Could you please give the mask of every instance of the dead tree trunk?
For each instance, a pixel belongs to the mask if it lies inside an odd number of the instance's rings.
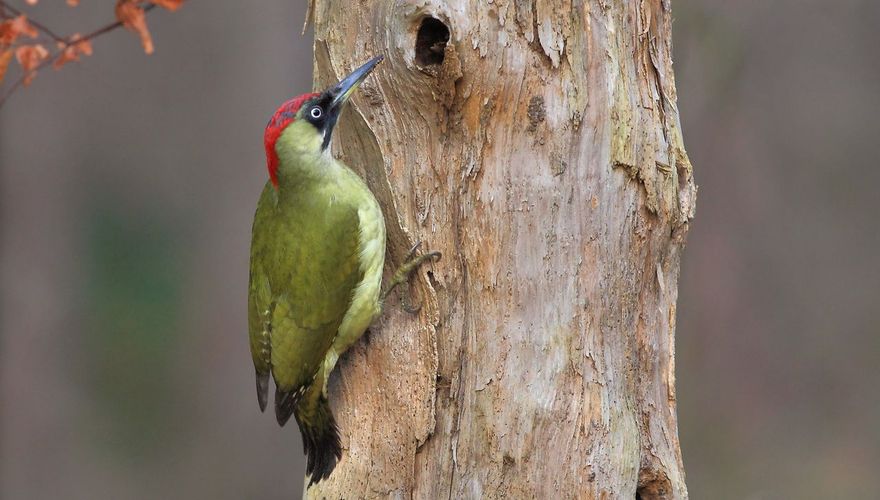
[[[377,53],[387,56],[340,122],[335,152],[361,172],[382,203],[388,226],[390,270],[417,239],[444,253],[443,261],[424,269],[412,287],[413,299],[424,306],[416,317],[402,312],[394,298],[371,334],[345,356],[331,382],[331,401],[341,429],[345,455],[331,478],[307,491],[309,497],[516,498],[687,498],[677,430],[674,378],[674,336],[680,256],[697,194],[681,135],[672,68],[670,0],[375,0],[312,0],[309,17],[315,28],[316,83],[322,88]]]

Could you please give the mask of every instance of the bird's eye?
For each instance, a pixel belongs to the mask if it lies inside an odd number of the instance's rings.
[[[321,117],[323,113],[323,112],[321,108],[316,106],[310,109],[310,115],[313,119],[317,119]]]

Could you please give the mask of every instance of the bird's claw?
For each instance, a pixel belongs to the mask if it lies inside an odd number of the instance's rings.
[[[415,255],[423,242],[419,241],[412,246],[404,260],[404,264],[395,272],[389,287],[380,297],[383,301],[391,291],[399,285],[408,282],[411,275],[425,262],[429,260],[438,261],[442,256],[441,252],[437,251],[432,251],[422,255]],[[421,305],[413,307],[404,300],[402,300],[402,306],[403,310],[411,314],[417,314],[421,309]]]
[[[442,253],[438,251],[432,251],[425,254],[417,257],[416,254],[418,250],[422,244],[421,240],[415,243],[410,249],[407,254],[406,258],[404,260],[405,265],[417,260],[418,264],[414,267],[416,267],[426,260],[436,258],[435,261],[439,261],[442,257]],[[414,268],[412,271],[416,270]]]
[[[406,257],[403,262],[408,262],[412,260],[415,256],[422,243],[421,239],[414,244],[408,252]]]
[[[422,307],[422,305],[420,304],[416,306],[413,306],[407,303],[408,302],[404,299],[401,306],[404,311],[408,313],[413,315],[418,314]]]

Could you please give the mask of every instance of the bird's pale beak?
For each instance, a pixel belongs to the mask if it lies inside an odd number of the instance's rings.
[[[352,93],[369,74],[385,57],[380,55],[375,57],[354,71],[326,92],[332,96],[331,108],[338,111],[347,101]]]

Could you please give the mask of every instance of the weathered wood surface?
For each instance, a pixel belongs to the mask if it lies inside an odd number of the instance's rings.
[[[334,151],[363,174],[383,205],[389,233],[389,270],[398,263],[414,240],[444,254],[443,261],[423,269],[413,286],[413,299],[424,306],[416,317],[402,312],[394,298],[370,335],[344,356],[331,382],[331,401],[341,428],[345,455],[331,478],[308,491],[309,497],[520,498],[687,498],[677,430],[674,378],[674,337],[679,263],[697,192],[681,135],[671,57],[671,14],[668,0],[499,0],[489,1],[449,0],[312,0],[310,17],[315,29],[316,83],[322,87],[378,53],[387,58],[353,99],[354,103],[341,119]],[[419,30],[430,16],[449,28],[450,41],[443,47],[440,24],[429,21],[418,44]]]

